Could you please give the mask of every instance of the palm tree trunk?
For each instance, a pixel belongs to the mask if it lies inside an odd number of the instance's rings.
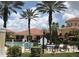
[[[51,28],[52,18],[52,11],[49,11],[49,31],[50,35],[49,40],[51,40],[51,34],[52,36],[51,32]]]
[[[44,55],[44,43],[45,31],[43,29],[43,37],[42,44],[43,42],[42,48],[42,52]]]
[[[4,23],[3,27],[4,26],[5,29],[6,27],[6,23],[8,19],[8,8],[5,4],[4,10],[3,19]]]
[[[28,20],[28,28],[29,36],[28,40],[30,40],[31,33],[30,30],[30,17]]]
[[[6,24],[8,19],[8,8],[5,4],[3,11],[4,9],[3,15],[3,19],[4,23],[3,27],[6,28]],[[6,38],[6,31],[5,33],[5,40]]]

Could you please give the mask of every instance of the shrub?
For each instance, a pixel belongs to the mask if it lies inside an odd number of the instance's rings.
[[[21,51],[21,47],[17,46],[12,46],[14,47],[9,47],[7,51],[7,56],[10,57],[17,57],[21,56],[22,52]]]
[[[31,57],[40,57],[41,53],[41,48],[31,48]]]

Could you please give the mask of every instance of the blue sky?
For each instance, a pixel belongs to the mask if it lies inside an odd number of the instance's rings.
[[[64,24],[65,24],[65,19],[66,21],[69,17],[70,18],[74,17],[79,16],[78,11],[79,10],[78,7],[72,7],[77,5],[75,4],[77,4],[78,6],[79,2],[75,3],[77,2],[71,2],[73,1],[69,2],[66,2],[65,4],[69,9],[66,11],[62,13],[55,13],[51,16],[53,16],[53,20],[54,22],[58,22],[60,26]],[[26,19],[20,19],[21,15],[20,17],[21,10],[18,10],[17,8],[18,13],[17,14],[13,13],[10,14],[12,15],[10,15],[8,20],[7,23],[7,28],[12,30],[16,32],[17,31],[22,31],[27,29],[27,23],[28,23]],[[35,19],[38,21],[31,20],[31,28],[41,28],[39,29],[46,28],[47,30],[48,26],[48,15],[47,14],[43,14],[39,13],[39,18]],[[23,8],[22,9],[24,10],[29,8],[34,9],[36,8],[36,5],[38,1],[22,1],[25,3]],[[1,18],[0,20],[0,27],[4,26],[3,25],[3,22]],[[73,12],[71,11],[74,10]],[[75,16],[74,14],[75,12]],[[42,26],[41,27],[41,25],[42,25]]]
[[[35,7],[38,2],[39,1],[26,1],[28,2],[24,1],[25,5],[24,6],[24,10],[26,8],[30,8]]]

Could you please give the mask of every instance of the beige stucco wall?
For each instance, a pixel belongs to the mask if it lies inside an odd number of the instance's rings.
[[[66,32],[67,33],[68,33],[72,30],[70,29],[66,29],[64,30],[60,30],[59,29],[58,34],[62,33],[64,36]]]
[[[79,21],[69,21],[65,22],[67,24],[65,25],[69,27],[76,26],[74,27],[78,26],[79,28]],[[68,33],[74,29],[71,29],[70,27],[70,29],[66,27],[67,28],[62,29],[64,28],[59,29],[58,34],[62,33],[64,35],[66,33]],[[73,30],[77,30],[79,29],[75,29]]]
[[[71,22],[66,22],[66,23],[68,27],[68,24],[71,26],[79,26],[79,20],[78,22],[76,21],[69,21]],[[76,25],[75,24],[76,22]]]
[[[0,30],[0,48],[1,48],[5,46],[5,34],[6,34],[5,30]]]

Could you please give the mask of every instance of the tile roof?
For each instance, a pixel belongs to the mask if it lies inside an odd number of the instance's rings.
[[[6,29],[6,32],[14,32],[10,29]]]
[[[73,21],[77,21],[78,23],[79,19],[79,18],[75,17],[76,18],[71,18],[65,21],[68,22]]]
[[[60,29],[60,30],[64,30],[75,29],[79,30],[79,26],[74,26],[70,27],[65,27]]]
[[[32,35],[42,35],[42,30],[35,28],[31,28],[33,29],[30,29]],[[14,33],[17,35],[28,35],[29,31],[28,33],[28,30],[26,30],[24,31]]]

